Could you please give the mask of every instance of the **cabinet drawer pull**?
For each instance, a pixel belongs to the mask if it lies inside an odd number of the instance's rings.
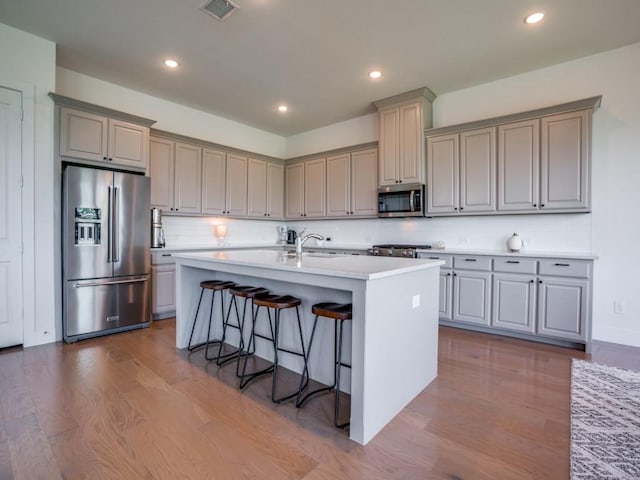
[[[438,260],[441,258],[436,256],[431,256],[427,258],[431,259]]]
[[[506,262],[506,263],[511,264],[518,264],[521,262],[519,261],[509,260],[507,261]]]
[[[470,262],[476,262],[477,260],[478,259],[466,258],[465,261]]]
[[[564,263],[555,263],[554,266],[566,267],[570,267],[570,264]]]
[[[164,257],[170,257],[171,255],[170,253],[166,253],[161,255]]]

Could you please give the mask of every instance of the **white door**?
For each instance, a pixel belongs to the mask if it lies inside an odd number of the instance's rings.
[[[22,206],[21,197],[21,112],[22,94],[16,91],[0,87],[0,348],[23,343],[22,292],[22,256],[21,252],[22,238],[21,210]]]

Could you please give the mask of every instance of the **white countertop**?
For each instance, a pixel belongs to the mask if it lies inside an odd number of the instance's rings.
[[[417,259],[409,259],[396,257],[356,256],[339,256],[327,254],[305,254],[300,258],[286,254],[282,251],[266,250],[226,250],[194,253],[179,253],[172,256],[178,260],[182,259],[200,261],[207,264],[223,263],[251,267],[293,272],[307,273],[328,276],[367,280],[372,280],[401,274],[414,271],[437,267],[445,263],[439,260]]]
[[[503,256],[533,258],[558,258],[584,260],[594,260],[598,258],[597,255],[585,253],[563,252],[549,252],[529,251],[511,252],[504,250],[448,249],[418,249],[418,253],[428,253],[436,255],[440,254],[463,255],[475,255],[498,256]]]

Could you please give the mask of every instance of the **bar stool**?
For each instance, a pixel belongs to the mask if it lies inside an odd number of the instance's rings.
[[[220,292],[221,318],[224,324],[225,313],[223,291],[236,285],[234,282],[218,280],[208,280],[200,283],[201,291],[188,345],[188,350],[193,351],[206,345],[205,354],[205,358],[208,360],[218,359],[215,357],[209,357],[209,346],[215,344],[222,342],[222,340],[215,339],[211,339],[211,329],[216,292]],[[199,311],[205,290],[211,290],[212,292],[210,311],[207,334],[207,341],[196,344],[192,344],[193,337],[197,323]]]
[[[231,300],[223,326],[223,333],[217,356],[217,365],[221,366],[230,361],[242,355],[251,355],[255,352],[247,350],[247,352],[243,353],[244,347],[244,329],[247,305],[247,301],[251,299],[251,318],[253,318],[255,306],[253,300],[258,295],[264,295],[269,293],[268,289],[262,287],[244,286],[236,286],[228,288],[231,296]],[[232,327],[238,329],[240,333],[240,337],[238,349],[232,352],[222,355],[223,342],[225,342],[227,327]],[[229,323],[232,307],[235,307],[236,320],[236,324]],[[237,298],[239,297],[244,299],[241,317],[239,313]],[[236,374],[239,378],[239,361],[236,364]]]
[[[341,367],[351,368],[350,365],[342,363],[342,344],[344,321],[352,319],[352,304],[323,303],[319,303],[312,306],[312,312],[315,316],[314,322],[308,348],[307,355],[310,356],[312,346],[317,324],[318,318],[320,316],[335,320],[334,325],[334,374],[333,385],[325,387],[309,392],[305,395],[301,396],[304,388],[301,383],[298,396],[296,400],[296,407],[300,408],[307,399],[316,394],[327,391],[335,390],[334,409],[334,425],[338,428],[344,428],[351,422],[339,423],[340,397],[340,377]],[[338,328],[339,330],[339,340],[338,337]]]
[[[248,351],[251,351],[252,343],[255,352],[255,345],[256,337],[266,339],[272,342],[274,353],[273,363],[268,367],[264,369],[248,373],[246,371],[248,355],[245,355],[242,371],[240,375],[240,389],[245,388],[250,381],[262,375],[272,373],[272,387],[271,398],[274,403],[280,403],[299,395],[299,389],[292,393],[278,398],[276,397],[277,375],[279,360],[279,351],[303,357],[304,361],[304,367],[301,382],[303,388],[307,386],[309,379],[307,367],[307,355],[305,349],[298,307],[301,303],[301,299],[288,295],[278,295],[268,294],[254,297],[253,301],[256,308],[253,319]],[[286,349],[279,347],[280,319],[281,311],[290,308],[295,308],[299,335],[302,352]],[[260,307],[266,307],[271,336],[256,333],[255,329]],[[270,309],[274,309],[274,318],[272,322]]]

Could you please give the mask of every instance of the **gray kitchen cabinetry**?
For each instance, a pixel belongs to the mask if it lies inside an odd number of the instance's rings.
[[[323,157],[292,164],[286,166],[286,217],[292,219],[303,217],[322,217],[326,216],[326,158]]]
[[[180,142],[176,142],[175,147],[175,151],[174,186],[174,211],[182,213],[200,213],[202,206],[202,147],[187,144]]]
[[[170,253],[151,252],[152,278],[152,314],[155,319],[175,316],[176,308],[175,283],[175,275],[176,271],[175,262]]]
[[[247,216],[247,191],[248,157],[213,149],[205,148],[203,152],[202,205],[202,213],[215,215]]]
[[[542,258],[519,256],[496,256],[445,254],[433,252],[420,252],[418,258],[437,259],[445,261],[440,270],[440,293],[439,317],[442,325],[465,328],[570,346],[590,344],[591,300],[591,282],[592,260],[557,258]]]
[[[279,164],[264,161],[258,159],[248,158],[248,180],[247,213],[249,217],[277,219],[283,217],[284,175],[284,166]]]
[[[62,106],[60,110],[60,133],[59,150],[62,157],[74,158],[99,163],[108,163],[115,166],[122,166],[139,170],[147,170],[149,151],[149,127],[87,111]]]
[[[491,261],[485,257],[473,256],[453,256],[453,298],[452,321],[487,326],[490,322],[491,300]]]
[[[540,208],[545,210],[588,209],[590,202],[589,182],[590,168],[590,149],[591,109],[543,117],[541,121],[541,169]]]
[[[600,96],[569,103],[501,117],[428,130],[425,132],[427,145],[427,211],[429,215],[537,213],[590,212],[591,127],[593,111],[599,106]],[[489,130],[497,128],[497,141],[491,140]]]
[[[419,258],[441,260],[446,263],[440,269],[439,319],[452,322],[488,326],[490,322],[491,300],[491,260],[487,257],[467,255],[449,255],[429,252],[419,254]]]
[[[160,208],[167,212],[183,213],[187,214],[200,213],[201,209],[201,164],[202,152],[200,147],[195,146],[159,137],[151,136],[150,143],[149,175],[151,179],[151,207]]]
[[[498,126],[498,209],[502,211],[515,211],[538,210],[540,202],[539,197],[540,168],[539,149],[539,118],[516,122]]]
[[[328,217],[377,216],[377,149],[369,149],[360,151],[344,153],[327,157],[327,183],[326,187],[327,209],[326,213]]]
[[[500,273],[494,273],[494,292],[492,326],[578,342],[585,342],[587,338],[587,320],[589,316],[590,281],[590,262],[562,259],[518,260],[500,258],[494,258],[494,271],[504,271],[503,265],[507,262],[532,265],[526,269],[530,274],[525,275]]]
[[[435,99],[435,95],[427,87],[375,102],[379,112],[379,182],[381,186],[402,183],[425,183],[424,161],[425,157],[423,134],[424,128],[431,127],[432,111],[431,102]]]
[[[496,161],[496,127],[490,127],[427,138],[427,213],[430,215],[477,212],[492,212],[496,210],[496,181],[495,177]]]
[[[493,274],[492,326],[505,329],[534,334],[536,327],[536,309],[537,287],[536,275],[537,271],[537,260],[505,257],[495,257],[493,261]]]

